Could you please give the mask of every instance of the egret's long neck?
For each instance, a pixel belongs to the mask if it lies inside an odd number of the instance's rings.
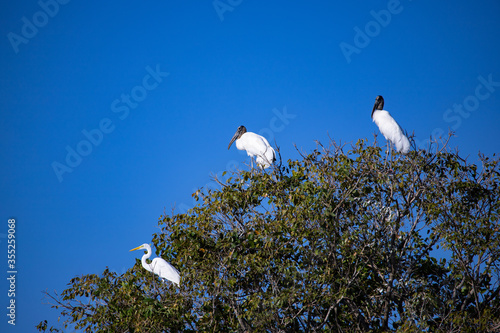
[[[147,270],[151,272],[152,272],[152,267],[151,269],[150,264],[147,263],[146,259],[147,259],[151,256],[151,252],[149,250],[147,253],[142,256],[141,261],[143,267]]]

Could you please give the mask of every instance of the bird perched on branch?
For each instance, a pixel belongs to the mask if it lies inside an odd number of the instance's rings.
[[[380,131],[387,141],[389,141],[389,145],[392,143],[395,147],[396,151],[406,154],[410,148],[410,143],[408,139],[399,125],[390,114],[389,112],[383,109],[384,105],[384,101],[383,97],[379,95],[376,98],[374,106],[371,115],[372,120],[376,123]]]
[[[256,163],[262,168],[267,168],[272,165],[276,159],[274,150],[263,136],[251,132],[247,132],[245,126],[239,126],[236,132],[230,142],[228,146],[228,150],[235,140],[237,149],[241,150],[245,150],[250,157],[256,159]]]
[[[153,273],[158,275],[162,278],[170,281],[178,285],[180,280],[180,275],[179,271],[163,259],[161,258],[155,258],[149,263],[146,262],[146,259],[150,258],[151,254],[152,254],[150,245],[145,243],[140,246],[130,250],[132,251],[144,249],[148,252],[142,256],[141,262],[143,267],[147,270]]]

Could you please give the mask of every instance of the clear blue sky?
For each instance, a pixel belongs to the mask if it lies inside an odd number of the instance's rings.
[[[453,128],[457,135],[450,144],[475,161],[478,151],[491,155],[500,151],[500,4],[497,0],[440,2],[419,0],[352,2],[311,1],[307,2],[226,0],[214,1],[103,1],[34,0],[5,2],[0,13],[0,36],[1,184],[0,265],[3,277],[0,281],[0,332],[29,332],[42,319],[57,320],[57,312],[42,303],[42,290],[62,291],[73,276],[101,272],[107,267],[120,273],[131,267],[140,254],[128,250],[152,239],[160,215],[176,206],[178,212],[192,206],[191,193],[201,186],[213,186],[210,176],[249,162],[248,157],[233,146],[228,152],[227,144],[240,124],[277,142],[284,160],[299,157],[293,145],[310,152],[315,146],[315,139],[327,144],[329,137],[349,143],[365,137],[372,143],[376,127],[369,118],[376,95],[384,95],[386,107],[406,131],[414,132],[420,145],[432,135]],[[16,218],[16,327],[7,324],[7,219]]]

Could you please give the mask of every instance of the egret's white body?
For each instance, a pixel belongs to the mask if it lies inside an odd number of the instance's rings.
[[[410,149],[410,143],[408,139],[403,132],[402,128],[399,125],[390,114],[389,112],[383,109],[384,104],[384,100],[382,96],[377,96],[374,107],[372,111],[372,119],[378,127],[380,131],[387,141],[394,144],[396,151],[406,154]]]
[[[244,126],[240,126],[233,137],[229,144],[228,149],[235,140],[237,149],[241,150],[245,150],[250,157],[256,159],[256,163],[262,168],[267,168],[272,165],[276,159],[274,150],[263,136],[250,132],[246,132],[246,128]]]
[[[178,285],[180,280],[180,275],[179,271],[163,259],[161,258],[155,258],[149,263],[146,262],[146,259],[150,258],[152,253],[151,248],[149,244],[143,244],[129,251],[144,249],[148,252],[143,255],[141,261],[142,265],[145,269],[158,275],[162,278],[170,281]]]

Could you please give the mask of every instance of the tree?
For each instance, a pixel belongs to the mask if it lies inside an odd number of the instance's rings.
[[[253,170],[235,172],[222,181],[220,190],[201,190],[192,194],[199,204],[185,214],[172,214],[160,217],[160,231],[151,239],[161,255],[181,271],[181,284],[178,288],[161,282],[156,276],[142,269],[139,261],[122,276],[106,269],[101,276],[89,275],[72,279],[69,287],[60,294],[47,294],[56,308],[60,308],[64,326],[73,325],[88,332],[322,332],[368,331],[433,332],[491,332],[500,330],[500,315],[499,158],[480,155],[480,169],[446,148],[412,151],[406,155],[395,154],[388,160],[378,145],[367,145],[363,139],[348,149],[333,142],[329,148],[319,144],[316,150],[269,172]],[[59,331],[45,321],[36,326],[41,331]]]

